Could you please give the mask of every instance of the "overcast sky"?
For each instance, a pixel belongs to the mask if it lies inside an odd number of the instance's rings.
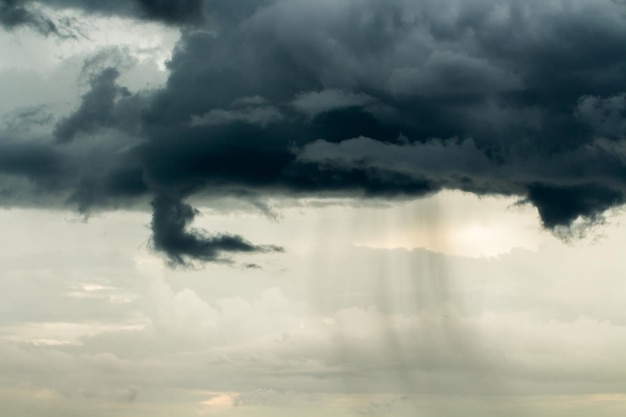
[[[624,416],[626,412],[626,262],[626,214],[623,209],[626,193],[626,5],[618,0],[174,0],[168,1],[0,0],[0,411],[13,417],[361,416],[486,417]]]

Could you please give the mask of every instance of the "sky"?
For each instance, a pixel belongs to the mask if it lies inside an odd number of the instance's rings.
[[[516,417],[623,416],[626,411],[626,323],[625,299],[626,195],[626,5],[621,0],[123,0],[0,0],[0,411],[13,417],[271,416]]]

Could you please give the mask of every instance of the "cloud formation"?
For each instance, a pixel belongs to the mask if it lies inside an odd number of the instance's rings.
[[[112,0],[104,2],[99,2],[87,0],[47,0],[43,1],[25,0],[1,0],[0,5],[0,25],[10,29],[22,26],[28,26],[35,29],[45,35],[54,34],[59,34],[58,26],[71,26],[73,22],[62,19],[56,23],[41,7],[64,10],[69,8],[81,10],[86,13],[95,13],[105,15],[115,15],[162,22],[166,24],[177,25],[198,24],[204,20],[203,5],[203,0],[133,0],[129,1],[123,0]]]
[[[188,208],[181,198],[162,206],[161,195],[286,195],[420,196],[444,189],[457,189],[480,194],[514,195],[536,206],[545,228],[567,228],[579,219],[589,223],[600,221],[605,210],[623,204],[626,190],[625,113],[623,76],[626,64],[626,17],[620,4],[612,1],[507,1],[498,3],[454,0],[413,2],[401,0],[255,1],[102,2],[50,1],[51,8],[78,7],[87,13],[116,14],[186,27],[168,63],[169,78],[164,88],[132,92],[120,85],[118,68],[102,68],[75,111],[58,121],[51,140],[37,141],[38,153],[55,162],[47,165],[45,178],[83,210],[128,204],[149,195],[155,196],[154,246],[178,260],[180,255],[214,261],[213,241],[183,232],[193,216],[174,218],[164,215],[171,208]],[[43,176],[26,161],[0,169],[36,182]],[[236,239],[221,247],[225,252],[258,249]],[[3,15],[32,3],[4,1]],[[104,150],[108,153],[99,172],[88,166]],[[191,243],[181,253],[170,241]],[[25,145],[2,144],[16,154]]]
[[[211,222],[230,225],[230,231],[248,231],[255,241],[270,235],[288,247],[314,246],[285,255],[264,255],[245,257],[261,264],[264,270],[244,270],[214,263],[198,270],[167,269],[160,259],[136,246],[145,236],[146,213],[132,210],[95,216],[89,223],[66,221],[67,213],[38,210],[0,210],[1,229],[20,231],[0,238],[1,285],[0,302],[0,395],[4,408],[20,416],[65,416],[70,408],[76,416],[163,415],[195,414],[197,404],[230,392],[233,415],[302,415],[301,409],[311,407],[306,416],[345,415],[356,411],[395,416],[442,415],[536,415],[548,413],[581,416],[593,409],[612,417],[623,416],[626,342],[626,313],[623,308],[623,248],[626,236],[622,225],[607,231],[611,236],[595,245],[565,245],[544,235],[551,243],[537,251],[516,250],[493,259],[473,259],[423,250],[382,250],[338,244],[352,220],[359,226],[379,223],[383,231],[391,218],[402,219],[400,204],[386,207],[289,208],[282,223],[260,222],[259,214],[236,217],[224,212]],[[466,222],[475,223],[474,212],[490,208],[484,218],[501,216],[502,198],[477,199],[466,194],[455,193],[455,207]],[[413,223],[397,225],[416,233],[415,222],[434,223],[414,214],[425,200],[411,202]],[[512,220],[500,227],[510,236]],[[332,224],[321,235],[319,225]],[[523,210],[531,222],[533,210]],[[611,398],[593,403],[593,397]],[[582,400],[590,402],[579,411]],[[393,399],[408,396],[407,402]]]
[[[58,29],[54,22],[44,14],[38,11],[27,8],[22,0],[2,0],[0,3],[0,25],[10,30],[22,26],[28,26],[44,35],[58,34]]]
[[[199,231],[187,230],[187,226],[191,223],[198,212],[188,204],[183,203],[178,199],[165,196],[158,196],[152,201],[153,213],[151,226],[153,231],[153,244],[155,249],[160,250],[167,254],[172,264],[185,265],[188,259],[204,261],[226,261],[222,256],[222,252],[271,252],[282,251],[278,246],[257,246],[238,236],[225,234],[210,236],[206,236]]]

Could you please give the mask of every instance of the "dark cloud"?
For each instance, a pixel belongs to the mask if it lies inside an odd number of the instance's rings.
[[[118,69],[112,68],[107,68],[91,80],[90,84],[91,88],[89,92],[83,95],[81,105],[72,115],[61,120],[57,125],[54,133],[56,138],[60,142],[65,142],[73,140],[78,133],[94,133],[97,128],[101,127],[105,127],[118,123],[113,123],[113,113],[116,108],[116,101],[120,98],[131,96],[129,91],[123,87],[119,87],[114,83],[119,75]]]
[[[562,225],[569,225],[581,215],[594,221],[602,212],[611,207],[623,203],[624,199],[623,193],[597,184],[592,185],[569,187],[553,187],[545,185],[532,185],[528,187],[528,200],[538,207],[544,225],[549,228]]]
[[[42,183],[59,176],[63,171],[62,156],[58,151],[45,144],[36,142],[10,141],[2,141],[0,144],[0,174],[4,174],[24,176],[37,183]]]
[[[49,0],[45,1],[23,0],[0,0],[0,25],[10,29],[22,26],[28,26],[45,35],[53,34],[62,36],[66,36],[72,33],[72,28],[78,23],[61,17],[57,22],[52,16],[46,15],[38,5],[41,4],[58,9],[74,8],[89,13],[95,13],[105,15],[116,15],[160,22],[170,25],[197,25],[204,21],[204,0],[114,0],[104,1],[82,0]]]
[[[274,246],[256,246],[239,236],[226,234],[207,235],[197,230],[189,230],[188,226],[198,213],[196,209],[176,198],[162,195],[156,197],[152,202],[153,211],[152,223],[153,237],[152,241],[155,249],[165,252],[173,264],[180,265],[186,265],[189,259],[204,261],[219,261],[223,262],[229,260],[223,257],[225,252],[270,252],[281,251],[281,248]]]
[[[202,21],[203,17],[203,0],[136,0],[142,17],[149,19],[158,20],[171,24],[190,23],[197,23]]]
[[[39,126],[44,127],[53,122],[53,115],[49,113],[47,107],[44,105],[40,105],[36,106],[17,109],[16,111],[10,112],[4,118],[6,121],[7,129],[14,132],[29,131],[31,128]]]
[[[126,10],[118,3],[52,2],[56,5],[83,4],[83,9],[100,13],[122,13],[185,25],[205,12],[207,24],[185,29],[168,65],[170,73],[166,86],[156,91],[132,93],[117,84],[118,71],[112,67],[95,74],[78,110],[57,124],[55,151],[72,162],[77,180],[66,184],[76,203],[85,210],[154,194],[154,246],[179,263],[188,259],[217,260],[224,253],[260,249],[238,238],[227,236],[208,237],[185,230],[196,212],[179,198],[167,199],[162,195],[187,196],[192,194],[246,196],[252,201],[267,194],[377,196],[381,197],[420,196],[448,188],[483,194],[514,195],[536,207],[547,229],[565,228],[579,219],[592,223],[601,220],[604,210],[623,204],[626,187],[626,123],[623,76],[626,71],[626,17],[622,5],[608,0],[590,2],[511,0],[500,2],[342,0],[296,1],[131,2]],[[89,137],[132,137],[121,154]],[[106,148],[107,161],[98,160],[95,143]]]
[[[581,119],[594,129],[597,134],[618,141],[626,136],[626,94],[622,93],[615,96],[604,98],[592,96],[584,96],[579,99],[577,109],[578,114]]]
[[[26,1],[18,0],[0,0],[0,25],[10,30],[22,26],[26,26],[30,27],[44,35],[59,34],[57,27],[53,21],[42,13],[36,10],[32,10],[24,6]]]

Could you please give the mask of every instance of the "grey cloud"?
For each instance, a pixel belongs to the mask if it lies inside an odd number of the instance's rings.
[[[46,182],[48,187],[52,186],[56,178],[63,174],[64,169],[62,153],[44,143],[36,141],[27,142],[25,141],[5,141],[0,142],[0,173],[12,175],[23,176],[29,179],[35,183],[43,186]]]
[[[304,394],[293,391],[279,391],[271,389],[258,389],[253,391],[241,393],[234,397],[233,402],[233,406],[238,407],[262,406],[285,407],[319,406],[321,399],[314,394]]]
[[[67,33],[72,34],[73,28],[79,23],[63,19],[55,21],[52,17],[46,15],[38,6],[42,3],[54,9],[64,9],[73,8],[89,13],[133,17],[144,20],[153,20],[172,25],[195,25],[201,23],[204,19],[204,0],[112,0],[104,2],[85,0],[49,0],[42,2],[31,0],[1,0],[0,5],[0,25],[10,29],[21,26],[30,26],[45,35],[55,34],[65,37]]]
[[[579,99],[577,109],[577,113],[581,119],[590,125],[598,136],[608,137],[615,140],[622,140],[626,139],[626,92],[621,94],[605,98],[594,96],[584,96]]]
[[[231,110],[218,109],[214,109],[202,115],[192,115],[190,125],[193,127],[226,124],[236,122],[241,122],[256,125],[264,126],[273,123],[278,123],[283,117],[282,113],[275,107],[266,106],[268,107],[256,107]]]
[[[26,7],[26,1],[18,0],[0,0],[0,25],[10,30],[22,26],[26,26],[30,27],[44,35],[59,34],[57,27],[52,20],[36,9]]]
[[[571,224],[581,215],[589,221],[596,221],[605,210],[624,203],[624,196],[620,191],[604,186],[596,184],[586,184],[577,186],[563,187],[544,185],[535,185],[529,186],[527,200],[537,206],[544,225],[550,228]]]
[[[80,240],[68,235],[49,255],[50,259],[66,256],[69,247],[77,247],[82,269],[63,261],[63,269],[41,270],[49,262],[24,258],[17,274],[2,277],[10,288],[1,306],[32,320],[43,321],[48,334],[58,333],[42,310],[26,308],[34,302],[60,322],[81,319],[83,335],[77,345],[46,346],[0,341],[0,377],[5,387],[25,386],[60,394],[53,404],[94,409],[108,415],[103,402],[127,401],[136,391],[139,413],[154,399],[166,396],[178,405],[191,402],[184,390],[239,392],[232,402],[239,406],[312,406],[319,414],[320,392],[337,393],[344,399],[352,392],[362,392],[367,401],[345,405],[363,412],[384,410],[388,402],[378,394],[393,391],[393,399],[408,391],[426,396],[434,415],[447,413],[445,407],[470,393],[488,393],[487,403],[511,390],[516,410],[523,399],[550,393],[577,396],[620,389],[624,379],[623,369],[615,366],[626,342],[620,296],[624,281],[613,272],[620,259],[620,246],[612,242],[608,262],[599,265],[565,251],[519,252],[488,261],[446,257],[451,276],[467,283],[456,288],[465,291],[450,298],[459,309],[467,296],[483,297],[466,316],[453,315],[443,318],[424,311],[424,302],[413,295],[424,293],[429,274],[416,274],[440,263],[444,256],[423,251],[349,249],[345,257],[325,257],[320,269],[305,268],[301,257],[292,258],[294,277],[283,281],[286,288],[299,285],[321,291],[321,303],[342,301],[343,307],[333,306],[323,313],[297,312],[300,301],[276,289],[242,294],[235,284],[226,286],[223,280],[206,279],[208,271],[196,271],[195,284],[186,271],[183,276],[150,268],[141,258],[132,266],[120,252],[115,263],[101,254],[115,249],[115,239],[85,247]],[[94,323],[95,300],[76,306],[51,283],[67,284],[67,277],[104,284],[93,277],[117,277],[115,283],[138,296],[135,304],[107,307],[109,323]],[[483,369],[477,357],[445,332],[456,325],[476,330],[470,343],[476,343],[490,358]],[[245,273],[235,278],[249,287],[273,285],[277,278],[260,276],[252,282]],[[144,328],[131,329],[118,326],[140,311]],[[117,236],[118,243],[132,252],[134,236],[142,235],[139,227],[136,233]],[[404,265],[394,275],[372,265]],[[382,312],[367,306],[384,303],[387,298],[387,307],[403,313]],[[426,408],[410,399],[406,416]],[[210,272],[223,278],[233,273],[212,265]],[[498,417],[504,409],[499,405],[496,410],[476,414]],[[239,297],[229,298],[215,294],[225,288]],[[136,269],[142,266],[147,269],[143,278]],[[472,407],[482,397],[471,395]],[[519,314],[534,306],[533,315]],[[33,407],[42,399],[30,396]],[[580,305],[577,296],[582,293],[586,301]],[[603,256],[605,248],[599,248],[595,256]],[[11,263],[12,253],[2,253]],[[4,314],[2,320],[17,320]],[[571,286],[572,274],[579,279]],[[582,344],[580,334],[589,335]],[[551,259],[548,265],[537,258]],[[585,293],[593,288],[591,300]],[[88,225],[97,232],[101,226]]]
[[[35,127],[41,127],[49,125],[53,120],[53,115],[49,113],[46,105],[35,106],[22,108],[8,114],[6,118],[6,129],[13,132],[20,133],[27,131]]]
[[[203,18],[203,0],[137,0],[140,12],[140,16],[150,19],[161,20],[167,23],[174,24],[200,22]]]
[[[258,96],[243,97],[236,100],[232,103],[231,107],[238,107],[257,106],[261,106],[269,103],[268,101],[262,97],[257,95]]]
[[[418,66],[397,68],[391,72],[388,82],[390,90],[396,95],[405,96],[413,96],[432,97],[452,95],[489,95],[506,92],[511,92],[522,89],[522,81],[510,70],[493,66],[483,59],[447,51],[434,51],[427,60]]]
[[[166,253],[173,265],[185,265],[190,260],[228,262],[223,253],[236,252],[260,252],[281,251],[281,248],[274,246],[257,246],[238,236],[223,234],[208,236],[200,231],[187,229],[189,225],[198,213],[191,206],[171,197],[159,196],[152,201],[154,211],[151,224],[153,232],[152,242],[155,248]]]
[[[316,162],[331,167],[336,166],[347,167],[364,166],[407,174],[417,179],[428,180],[439,188],[464,189],[470,179],[470,191],[512,193],[522,194],[525,186],[527,190],[527,200],[537,206],[544,225],[549,228],[573,223],[581,215],[592,221],[598,220],[602,213],[609,208],[623,203],[624,183],[617,179],[626,176],[625,153],[621,146],[607,146],[606,142],[596,141],[583,149],[552,156],[548,158],[531,155],[511,160],[509,164],[498,164],[479,151],[472,140],[435,140],[422,144],[418,143],[410,145],[385,144],[368,138],[356,138],[335,144],[320,140],[307,145],[299,154],[298,159],[307,162]]]
[[[119,74],[118,70],[110,67],[101,72],[90,81],[91,88],[89,92],[83,95],[80,107],[70,116],[63,119],[57,125],[54,134],[56,138],[59,142],[65,142],[73,140],[78,133],[94,133],[97,128],[109,126],[113,124],[111,119],[112,114],[115,109],[116,99],[130,96],[130,92],[127,89],[118,87],[115,82]]]
[[[383,143],[369,138],[361,137],[342,141],[338,143],[331,143],[321,140],[313,142],[302,149],[298,156],[299,160],[306,162],[315,162],[346,167],[362,164],[373,167],[406,173],[415,176],[443,182],[441,184],[451,187],[455,176],[460,179],[466,175],[476,179],[482,177],[486,180],[498,177],[498,166],[490,161],[485,154],[479,151],[471,139],[463,141],[457,140],[438,140],[434,139],[426,143],[417,143],[408,145]]]
[[[266,194],[309,195],[420,196],[450,187],[480,194],[514,195],[536,206],[546,228],[568,227],[577,220],[601,221],[604,210],[623,204],[626,186],[626,166],[623,153],[624,95],[623,77],[626,54],[626,19],[619,4],[611,1],[519,1],[493,2],[348,0],[316,2],[307,0],[252,2],[144,2],[95,4],[60,0],[50,3],[56,7],[76,5],[86,11],[131,15],[184,25],[194,21],[195,27],[186,27],[168,65],[169,78],[163,89],[133,93],[116,84],[117,70],[109,69],[96,76],[77,110],[56,126],[57,152],[74,167],[77,180],[63,184],[84,211],[108,204],[112,192],[119,203],[146,195],[262,195]],[[61,149],[77,135],[96,136],[105,131],[134,136],[132,151],[107,164],[104,174],[91,174],[87,165]],[[189,258],[216,259],[211,249],[201,250],[204,240],[184,233],[180,225],[160,226],[165,236],[194,248],[177,253],[176,245],[155,244],[156,248]],[[192,19],[192,13],[202,16],[206,8],[207,24]]]
[[[320,113],[351,107],[362,107],[373,102],[373,98],[365,94],[357,94],[340,90],[332,89],[326,89],[326,90],[301,93],[297,95],[292,104],[297,110],[308,116],[314,116]]]
[[[354,412],[359,415],[366,416],[375,416],[384,415],[388,414],[393,411],[396,406],[400,403],[405,403],[411,401],[411,396],[399,396],[386,401],[370,401],[368,405],[366,406],[355,407]]]

